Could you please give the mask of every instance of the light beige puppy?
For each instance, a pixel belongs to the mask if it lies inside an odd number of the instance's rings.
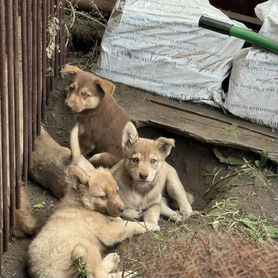
[[[106,248],[122,241],[136,234],[144,233],[148,229],[153,230],[157,229],[156,225],[145,225],[144,222],[126,222],[119,217],[124,209],[124,205],[118,194],[118,186],[110,173],[104,169],[99,169],[85,172],[76,166],[69,166],[69,174],[74,182],[57,209],[49,219],[47,223],[31,244],[29,250],[29,272],[32,277],[60,277],[78,277],[78,273],[77,269],[74,265],[77,260],[82,257],[85,262],[89,277],[121,277],[119,273],[109,274],[115,267],[117,262],[117,255],[111,253],[102,260],[102,253]]]
[[[122,141],[122,145],[124,158],[111,169],[112,173],[120,188],[120,195],[125,205],[125,209],[122,216],[127,219],[139,219],[143,214],[145,223],[153,223],[157,224],[160,214],[175,221],[181,219],[181,215],[170,208],[167,204],[166,198],[162,197],[165,189],[171,198],[178,203],[180,213],[188,217],[193,212],[187,195],[175,169],[166,162],[165,158],[169,155],[171,150],[174,145],[174,140],[162,137],[156,140],[152,140],[138,137],[137,131],[134,125],[129,121],[123,130]]]

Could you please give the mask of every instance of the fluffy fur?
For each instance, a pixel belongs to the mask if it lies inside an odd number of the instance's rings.
[[[82,257],[85,262],[89,277],[121,277],[119,273],[107,274],[116,267],[115,254],[110,254],[102,260],[102,253],[106,248],[122,241],[136,234],[143,233],[148,229],[154,230],[158,227],[151,225],[145,226],[143,222],[139,223],[131,222],[127,223],[119,217],[125,207],[118,193],[118,187],[111,174],[106,169],[99,169],[85,172],[76,166],[70,166],[69,171],[73,184],[56,210],[38,235],[31,244],[29,250],[29,272],[32,277],[78,277],[78,273],[77,269],[74,265],[77,260]]]
[[[70,109],[77,115],[77,120],[79,124],[79,139],[81,151],[82,154],[87,155],[92,152],[94,153],[90,160],[95,166],[100,166],[111,167],[123,157],[121,147],[121,137],[123,129],[128,120],[126,113],[123,110],[117,103],[113,96],[115,85],[111,82],[101,78],[91,73],[83,71],[77,67],[69,65],[66,65],[62,71],[63,74],[68,73],[72,74],[74,77],[65,102]]]
[[[160,213],[165,216],[173,220],[180,220],[181,216],[167,205],[166,198],[161,198],[165,189],[171,198],[175,200],[178,204],[179,208],[181,214],[188,216],[193,212],[187,195],[175,169],[166,162],[165,158],[169,155],[171,150],[174,145],[174,140],[162,137],[156,140],[152,140],[138,137],[137,131],[134,125],[129,121],[124,129],[122,137],[122,146],[124,155],[124,159],[115,165],[111,171],[120,188],[120,195],[125,205],[125,209],[122,216],[128,219],[138,219],[143,215],[145,222],[157,224]]]

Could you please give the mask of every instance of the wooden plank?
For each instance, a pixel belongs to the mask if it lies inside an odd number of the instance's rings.
[[[133,88],[119,83],[115,95],[121,105],[129,114],[131,118],[139,125],[150,125],[160,127],[179,134],[192,137],[200,141],[208,143],[252,151],[259,154],[262,150],[268,150],[270,159],[278,164],[278,132],[266,127],[261,126],[230,115],[226,115],[221,111],[206,105],[202,105],[185,102],[180,102],[154,95],[142,90]]]
[[[262,21],[259,18],[255,17],[249,16],[235,12],[234,12],[227,10],[220,9],[222,12],[226,14],[229,18],[243,22],[246,22],[260,26],[262,25]]]

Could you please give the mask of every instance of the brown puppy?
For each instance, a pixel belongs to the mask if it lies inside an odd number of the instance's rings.
[[[173,220],[181,220],[181,216],[167,205],[166,198],[162,198],[165,189],[170,197],[178,203],[180,212],[187,217],[193,212],[187,195],[175,169],[166,162],[165,158],[169,155],[171,150],[174,145],[174,140],[162,137],[156,140],[152,140],[138,137],[137,131],[134,125],[129,121],[123,130],[122,143],[123,151],[124,155],[124,159],[117,163],[111,170],[112,174],[119,185],[120,191],[120,195],[125,205],[125,209],[122,216],[128,219],[139,219],[143,214],[145,223],[158,223],[160,213],[165,216]]]
[[[102,260],[102,253],[106,248],[122,241],[136,234],[144,233],[147,229],[156,230],[156,225],[149,224],[145,226],[144,222],[126,222],[119,217],[124,209],[124,205],[118,193],[118,186],[109,171],[101,168],[94,170],[85,172],[76,166],[69,166],[69,172],[73,182],[72,186],[67,193],[57,209],[51,216],[46,224],[38,235],[31,244],[29,250],[29,271],[32,277],[78,277],[78,273],[77,269],[74,265],[77,260],[81,258],[85,261],[89,277],[122,277],[119,273],[109,274],[115,267],[117,262],[117,255],[111,253]]]
[[[128,120],[127,115],[112,96],[116,86],[111,82],[95,75],[84,71],[74,66],[66,65],[62,71],[62,74],[69,73],[74,75],[73,83],[71,85],[65,102],[70,109],[77,114],[77,120],[79,124],[79,139],[81,151],[82,154],[87,155],[93,150],[94,154],[90,160],[95,166],[102,166],[111,167],[122,158],[121,141],[122,131]]]

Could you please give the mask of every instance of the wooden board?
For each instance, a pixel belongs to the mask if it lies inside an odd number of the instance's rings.
[[[230,115],[225,115],[223,111],[217,109],[206,105],[187,103],[189,102],[180,102],[154,95],[142,90],[133,88],[122,84],[118,84],[115,96],[121,105],[128,113],[138,126],[150,125],[160,127],[178,134],[192,137],[203,142],[246,150],[258,153],[266,149],[269,153],[269,158],[276,163],[278,163],[278,132],[266,127],[255,124]]]

